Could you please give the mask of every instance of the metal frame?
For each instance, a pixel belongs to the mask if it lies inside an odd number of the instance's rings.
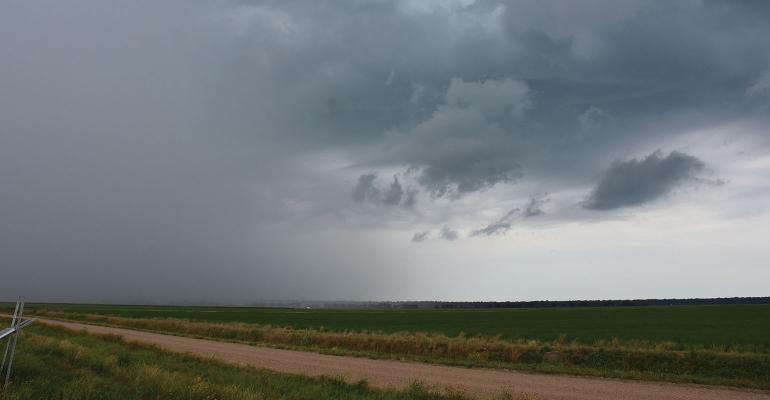
[[[4,371],[4,388],[8,386],[16,347],[22,329],[36,320],[32,319],[23,320],[24,301],[22,297],[18,298],[12,319],[11,326],[8,328],[0,330],[0,340],[8,336],[8,342],[5,349],[2,360],[0,363],[0,376],[2,376]]]

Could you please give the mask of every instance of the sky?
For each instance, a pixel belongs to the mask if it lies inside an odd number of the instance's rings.
[[[243,303],[279,300],[511,300],[770,296],[770,5],[767,1],[629,1],[623,0],[533,1],[228,1],[222,0],[52,1],[5,0],[0,7],[0,299],[23,295],[30,301],[153,303]]]

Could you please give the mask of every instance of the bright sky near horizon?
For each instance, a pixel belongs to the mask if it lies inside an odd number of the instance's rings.
[[[759,296],[770,295],[770,1],[346,1],[41,1],[9,0],[0,5],[0,298],[24,295],[31,301],[144,302],[247,302],[259,300],[504,300]]]

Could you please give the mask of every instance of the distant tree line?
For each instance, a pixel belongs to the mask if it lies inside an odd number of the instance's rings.
[[[548,300],[491,302],[487,301],[471,302],[413,301],[384,301],[380,302],[350,301],[293,301],[251,302],[247,304],[224,304],[194,303],[190,302],[171,304],[163,304],[163,306],[179,306],[194,307],[198,306],[233,307],[307,308],[350,309],[484,309],[509,308],[568,308],[591,307],[627,307],[650,306],[701,305],[770,304],[770,297],[760,297],[697,298],[679,299],[625,299],[597,300],[564,300],[554,301]],[[61,306],[67,304],[47,303],[36,303],[32,306],[42,306],[47,304],[55,306]],[[13,304],[0,302],[0,307],[11,307]],[[154,304],[144,304],[149,307]]]
[[[730,297],[728,298],[698,298],[676,299],[655,299],[575,300],[553,301],[549,300],[529,301],[481,302],[432,302],[428,301],[406,302],[387,302],[365,303],[370,308],[418,309],[470,309],[493,308],[545,308],[594,307],[625,307],[650,306],[699,305],[770,304],[770,297]],[[363,304],[358,303],[359,307]]]

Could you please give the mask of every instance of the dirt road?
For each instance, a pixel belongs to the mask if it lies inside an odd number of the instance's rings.
[[[366,379],[373,387],[402,388],[417,380],[440,390],[446,388],[459,389],[474,397],[489,398],[504,392],[515,394],[525,393],[534,394],[543,399],[556,400],[757,400],[770,400],[770,392],[762,392],[691,385],[630,381],[535,374],[486,369],[473,369],[406,362],[325,355],[309,352],[285,350],[189,338],[124,329],[48,320],[37,320],[44,323],[92,333],[108,333],[122,335],[126,340],[153,344],[168,350],[212,358],[228,362],[289,373],[316,376],[342,376],[351,381]]]

